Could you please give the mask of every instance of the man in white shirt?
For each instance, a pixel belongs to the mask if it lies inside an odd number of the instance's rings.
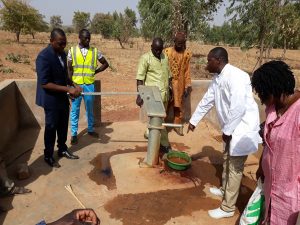
[[[228,53],[223,47],[216,47],[210,51],[207,57],[208,62],[206,68],[209,72],[214,74],[213,79],[206,93],[198,105],[190,120],[187,132],[194,131],[195,127],[213,106],[215,106],[220,125],[223,133],[222,137],[224,142],[225,149],[223,154],[224,160],[222,178],[222,187],[218,188],[210,188],[210,192],[215,195],[219,196],[223,198],[221,206],[216,209],[207,211],[210,216],[217,219],[226,217],[230,217],[234,215],[235,207],[243,174],[244,164],[249,154],[257,151],[258,145],[260,138],[258,133],[259,129],[259,114],[258,107],[254,99],[249,75],[243,71],[233,66],[228,63]]]

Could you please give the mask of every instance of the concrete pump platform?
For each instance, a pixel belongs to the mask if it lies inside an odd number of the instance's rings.
[[[216,126],[215,112],[210,113],[205,120],[201,122],[193,133],[186,134],[182,137],[173,132],[169,132],[169,138],[173,149],[183,151],[191,155],[193,160],[191,168],[182,172],[178,172],[165,167],[163,163],[154,168],[140,168],[139,163],[145,157],[147,149],[147,141],[143,137],[146,124],[139,121],[132,121],[103,123],[99,120],[96,130],[99,134],[99,138],[94,138],[86,135],[85,121],[80,123],[79,145],[70,146],[69,150],[79,156],[79,160],[58,159],[61,167],[57,169],[50,168],[43,160],[43,110],[34,105],[36,81],[30,80],[6,81],[0,83],[0,109],[2,129],[0,133],[0,154],[5,160],[10,177],[19,185],[23,185],[33,190],[31,194],[0,198],[0,207],[9,211],[0,214],[0,224],[10,225],[15,224],[25,225],[34,224],[45,218],[46,222],[51,222],[61,217],[72,210],[81,207],[72,195],[66,190],[64,186],[71,184],[76,195],[86,208],[93,208],[101,219],[101,224],[108,225],[159,225],[170,224],[195,225],[203,224],[207,225],[218,223],[224,225],[238,224],[238,219],[246,204],[255,186],[254,178],[258,163],[258,154],[249,156],[246,165],[235,216],[231,218],[218,220],[211,219],[206,212],[219,206],[221,199],[210,194],[208,188],[212,186],[219,186],[222,169],[222,154],[223,148],[219,131]],[[198,83],[193,82],[193,95],[190,101],[192,113],[210,82]],[[31,173],[30,178],[20,181],[16,179],[15,169],[19,163],[27,163]],[[187,128],[185,124],[184,134]]]

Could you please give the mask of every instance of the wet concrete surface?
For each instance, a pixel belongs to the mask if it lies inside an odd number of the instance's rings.
[[[218,138],[220,134],[211,126],[209,130],[205,129],[210,125],[206,122],[201,122],[195,131],[182,137],[173,132],[169,134],[171,144],[173,149],[187,152],[193,159],[192,166],[186,171],[178,172],[168,168],[162,163],[154,168],[140,168],[139,163],[146,154],[147,142],[143,137],[145,125],[139,121],[106,123],[96,129],[99,134],[99,138],[92,138],[86,134],[86,130],[82,128],[79,137],[79,144],[75,146],[70,146],[70,151],[79,156],[79,160],[58,159],[62,168],[52,169],[43,162],[43,129],[39,132],[34,148],[16,159],[8,168],[10,177],[15,178],[15,163],[27,161],[32,175],[28,180],[17,181],[17,185],[24,185],[34,192],[28,195],[0,198],[0,207],[5,208],[8,212],[0,214],[0,224],[10,225],[15,224],[34,224],[45,218],[47,223],[57,219],[66,213],[80,206],[74,198],[65,190],[64,185],[72,184],[74,192],[86,207],[93,208],[101,218],[102,224],[124,225],[147,224],[159,225],[168,224],[213,224],[217,223],[226,225],[237,223],[239,216],[246,204],[256,183],[252,178],[256,170],[258,161],[257,157],[251,155],[246,162],[243,182],[235,216],[231,218],[218,220],[211,219],[207,214],[207,210],[217,208],[222,200],[211,195],[208,190],[210,186],[219,186],[222,170],[222,144]]]
[[[147,151],[147,146],[139,147],[141,146],[136,146],[135,149],[123,149],[125,150],[120,149],[115,151],[104,153],[98,155],[90,162],[93,166],[94,164],[94,169],[88,174],[91,180],[95,181],[98,185],[105,185],[110,190],[116,189],[116,182],[115,177],[112,170],[110,160],[114,155],[118,155],[135,152],[144,152],[145,155]]]

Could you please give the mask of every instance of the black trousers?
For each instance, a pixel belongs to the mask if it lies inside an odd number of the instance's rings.
[[[66,106],[66,108],[60,109],[54,109],[44,108],[45,116],[45,122],[44,143],[45,147],[44,152],[44,157],[51,157],[53,156],[54,148],[56,137],[56,132],[57,134],[57,143],[58,151],[61,152],[66,151],[68,148],[66,144],[67,138],[68,127],[69,117],[69,106]]]

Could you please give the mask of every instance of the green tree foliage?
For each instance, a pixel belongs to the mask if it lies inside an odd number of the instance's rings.
[[[70,34],[75,32],[73,26],[71,25],[67,26],[63,26],[62,28],[65,32]]]
[[[121,47],[124,48],[124,47],[123,43],[127,43],[129,39],[129,38],[133,36],[135,31],[137,20],[136,15],[134,11],[128,8],[125,8],[124,13],[120,13],[114,12],[113,15],[113,22],[114,20],[113,29],[113,38],[114,38],[119,41]]]
[[[284,7],[282,7],[282,9],[280,13],[279,21],[280,25],[279,27],[279,31],[277,35],[275,35],[274,46],[275,47],[284,49],[283,54],[283,58],[286,51],[286,49],[295,49],[299,48],[300,44],[300,16],[299,18],[300,12],[300,3],[295,3],[297,4],[288,4]]]
[[[37,10],[27,4],[19,0],[1,0],[4,6],[0,11],[0,14],[2,29],[10,31],[16,34],[17,41],[19,42],[20,34],[22,33],[26,34],[30,34],[34,37],[35,32],[46,31],[48,28],[48,24],[44,20],[44,16]]]
[[[34,39],[35,37],[35,33],[37,32],[41,32],[48,31],[49,28],[48,23],[44,21],[44,15],[38,13],[38,11],[32,8],[32,15],[33,16],[29,17],[28,21],[24,26],[23,32],[26,34],[31,34]]]
[[[50,26],[51,30],[54,28],[62,28],[63,24],[61,17],[62,16],[56,15],[54,15],[50,17]]]
[[[170,39],[172,36],[172,27],[171,20],[172,22],[171,14],[172,8],[170,0],[163,0],[159,1],[153,0],[141,0],[138,5],[138,8],[141,20],[141,33],[143,37],[147,39],[151,39],[157,36],[163,37],[166,39]]]
[[[72,22],[75,30],[75,32],[79,32],[80,30],[85,28],[88,29],[91,22],[90,19],[90,13],[83,12],[77,11],[78,12],[74,12],[73,18]]]
[[[126,8],[123,13],[117,13],[116,10],[113,14],[107,13],[108,14],[100,13],[96,13],[94,17],[93,18],[91,25],[92,31],[94,33],[99,33],[105,38],[113,38],[119,41],[121,47],[124,48],[123,44],[128,42],[129,38],[134,36],[136,33],[136,26],[137,20],[136,13],[132,10],[128,8]]]
[[[294,3],[300,1],[284,0],[230,0],[231,6],[227,10],[227,14],[233,16],[231,22],[238,24],[239,30],[238,37],[241,47],[249,48],[256,47],[260,48],[260,55],[259,53],[258,63],[261,64],[264,58],[269,58],[269,55],[272,48],[276,46],[281,47],[287,46],[287,43],[295,42],[293,37],[299,37],[299,12],[297,9],[299,3]]]
[[[210,27],[207,23],[206,27],[203,30],[203,41],[208,44],[219,45],[229,44],[231,46],[236,46],[240,44],[238,38],[237,38],[239,30],[239,25],[235,23],[232,23],[226,22],[221,26],[214,26]]]
[[[112,38],[113,34],[113,30],[112,28],[114,24],[113,16],[109,13],[106,14],[102,13],[96,13],[93,18],[92,20],[91,27],[91,31],[94,33],[100,34],[105,38]]]
[[[163,0],[159,1],[153,0],[141,0],[138,5],[138,9],[141,17],[141,30],[142,34],[146,39],[150,39],[156,36],[162,36],[165,40],[170,42],[173,38],[174,34],[179,31],[183,31],[187,33],[191,38],[199,38],[205,25],[205,21],[211,19],[212,13],[216,11],[219,3],[223,1],[221,0]]]

